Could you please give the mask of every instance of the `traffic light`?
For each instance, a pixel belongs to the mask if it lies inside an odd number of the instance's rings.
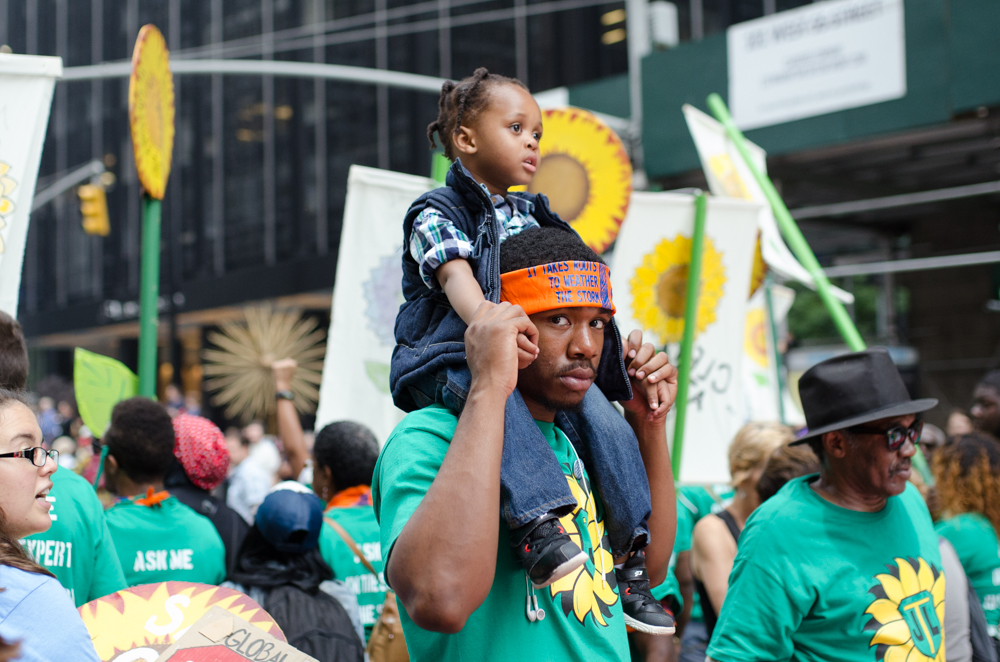
[[[107,236],[110,232],[110,227],[105,189],[101,185],[85,184],[78,188],[77,193],[81,201],[82,227],[86,233],[92,235]]]

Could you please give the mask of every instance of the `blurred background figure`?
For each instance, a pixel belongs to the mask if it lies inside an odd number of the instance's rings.
[[[790,446],[785,444],[774,451],[767,460],[757,482],[757,492],[759,503],[763,503],[776,494],[788,482],[794,478],[819,472],[820,466],[818,459],[813,451],[807,446]]]
[[[51,443],[57,437],[62,435],[62,422],[61,418],[55,409],[55,405],[51,397],[43,396],[38,400],[38,410],[37,419],[46,443]]]
[[[948,417],[945,431],[947,436],[951,436],[969,433],[975,429],[973,422],[967,413],[963,410],[955,408],[951,411]]]
[[[260,504],[255,522],[242,545],[229,580],[225,585],[245,593],[261,605],[279,625],[291,645],[318,660],[364,660],[363,634],[357,614],[357,603],[352,594],[343,590],[343,585],[333,582],[334,573],[322,558],[318,548],[323,516],[323,502],[298,483],[288,481],[278,485]],[[340,600],[348,597],[348,609]]]
[[[162,401],[168,413],[171,417],[175,417],[184,411],[184,402],[180,390],[175,384],[171,383],[164,388]]]
[[[1000,630],[1000,545],[997,533],[1000,528],[1000,445],[995,438],[981,432],[973,432],[952,438],[936,452],[933,465],[940,519],[936,523],[936,531],[951,544],[982,606],[990,636],[996,639]]]
[[[141,397],[134,397],[118,403],[112,411],[111,424],[102,441],[109,447],[104,469],[108,489],[116,495],[115,503],[106,513],[107,522],[128,586],[166,581],[187,581],[218,585],[226,578],[225,549],[221,538],[210,520],[182,503],[163,489],[165,479],[175,461],[175,433],[170,416],[160,403]]]
[[[257,462],[250,461],[251,445],[249,440],[238,428],[227,429],[226,443],[230,459],[230,470],[225,492],[225,503],[248,523],[252,525],[256,509],[267,495],[275,483],[275,475],[267,471]]]
[[[694,527],[692,539],[691,566],[696,588],[700,596],[707,636],[710,640],[728,588],[728,581],[736,555],[738,539],[747,519],[760,503],[756,487],[763,469],[773,451],[795,439],[791,428],[777,423],[749,423],[738,431],[730,447],[729,454],[730,473],[736,493],[731,503],[721,512],[704,517]]]
[[[973,397],[974,403],[970,411],[972,422],[976,429],[987,433],[996,437],[1000,436],[1000,370],[992,370],[983,377],[973,391]],[[962,432],[955,432],[955,434],[965,434]]]
[[[357,596],[366,638],[370,635],[384,600],[387,587],[382,576],[384,566],[380,543],[379,528],[372,505],[371,484],[379,449],[375,435],[365,426],[349,421],[328,424],[317,434],[314,449],[314,471],[312,488],[325,504],[327,518],[342,527],[380,575],[379,581],[368,571],[343,538],[329,522],[323,527],[320,539],[321,554],[338,579],[344,580]]]
[[[59,467],[71,471],[75,469],[77,462],[76,453],[78,445],[76,440],[71,437],[66,436],[62,436],[55,439],[52,443],[51,448],[59,452]]]
[[[164,481],[164,487],[182,503],[209,519],[218,531],[226,550],[226,572],[231,571],[241,545],[249,529],[247,522],[221,499],[210,493],[226,479],[230,461],[227,442],[219,428],[207,419],[183,413],[173,418],[175,438],[174,454],[175,459]]]

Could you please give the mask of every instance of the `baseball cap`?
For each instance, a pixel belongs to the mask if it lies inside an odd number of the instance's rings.
[[[256,513],[255,523],[265,539],[279,551],[291,553],[300,553],[315,549],[318,545],[322,523],[324,503],[313,493],[289,488],[282,483],[275,487],[259,506]]]

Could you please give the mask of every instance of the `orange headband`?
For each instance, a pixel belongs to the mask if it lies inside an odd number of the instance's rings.
[[[567,307],[590,307],[603,308],[615,312],[613,303],[609,268],[604,264],[586,261],[562,261],[523,269],[502,274],[500,299],[522,307],[528,315],[539,312]]]

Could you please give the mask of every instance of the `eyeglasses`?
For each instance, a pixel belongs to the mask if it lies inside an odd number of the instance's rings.
[[[908,440],[915,445],[919,444],[924,424],[922,420],[914,422],[910,427],[900,426],[893,427],[887,430],[876,428],[861,426],[857,426],[849,429],[855,432],[882,435],[886,436],[889,450],[896,451]]]
[[[41,447],[34,447],[10,453],[0,454],[0,458],[13,457],[20,457],[29,459],[34,466],[40,467],[44,467],[47,457],[58,463],[59,451],[55,450],[47,450]]]

